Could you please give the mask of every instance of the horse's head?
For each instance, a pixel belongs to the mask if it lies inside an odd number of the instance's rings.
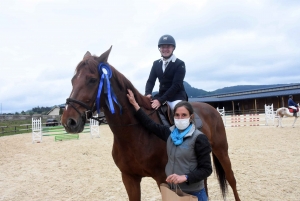
[[[69,98],[68,98],[66,103],[66,107],[63,113],[61,121],[67,132],[72,133],[77,133],[82,132],[87,118],[90,118],[95,110],[95,101],[100,77],[97,68],[100,62],[106,63],[110,52],[111,48],[98,57],[92,56],[89,51],[84,55],[83,59],[76,68],[75,73],[71,81],[73,87]]]

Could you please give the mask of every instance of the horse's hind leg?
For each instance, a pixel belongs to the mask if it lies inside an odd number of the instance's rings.
[[[279,117],[280,127],[283,128],[282,123],[282,121],[283,117]]]
[[[141,177],[132,175],[127,175],[129,174],[122,173],[122,179],[126,189],[128,195],[129,201],[140,201],[141,197],[141,191],[140,187]]]
[[[240,199],[237,191],[236,184],[236,180],[234,176],[234,174],[232,170],[231,163],[228,153],[228,151],[227,149],[223,150],[219,149],[216,150],[215,146],[213,149],[213,153],[219,161],[220,162],[222,167],[223,167],[225,173],[226,179],[231,187],[233,191],[234,196],[236,201],[240,201]]]

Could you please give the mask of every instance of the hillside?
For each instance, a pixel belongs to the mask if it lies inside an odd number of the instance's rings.
[[[277,87],[285,85],[285,84],[266,85],[240,85],[228,87],[226,87],[212,91],[209,92],[204,90],[195,88],[191,86],[191,85],[184,81],[184,86],[186,91],[188,95],[188,97],[195,97],[219,94],[230,93],[236,92],[243,91],[255,90],[265,88]]]

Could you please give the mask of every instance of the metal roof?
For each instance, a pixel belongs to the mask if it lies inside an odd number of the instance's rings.
[[[227,101],[242,100],[249,99],[262,98],[280,96],[284,96],[300,94],[300,84],[295,84],[287,86],[283,87],[273,88],[272,89],[268,88],[257,90],[250,91],[238,92],[226,94],[221,94],[217,95],[209,96],[194,98],[189,98],[189,101],[194,102],[222,102]]]

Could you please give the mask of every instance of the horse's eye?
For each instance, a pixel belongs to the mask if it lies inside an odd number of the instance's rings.
[[[92,77],[89,81],[90,84],[95,84],[97,81],[97,79],[93,78]]]

